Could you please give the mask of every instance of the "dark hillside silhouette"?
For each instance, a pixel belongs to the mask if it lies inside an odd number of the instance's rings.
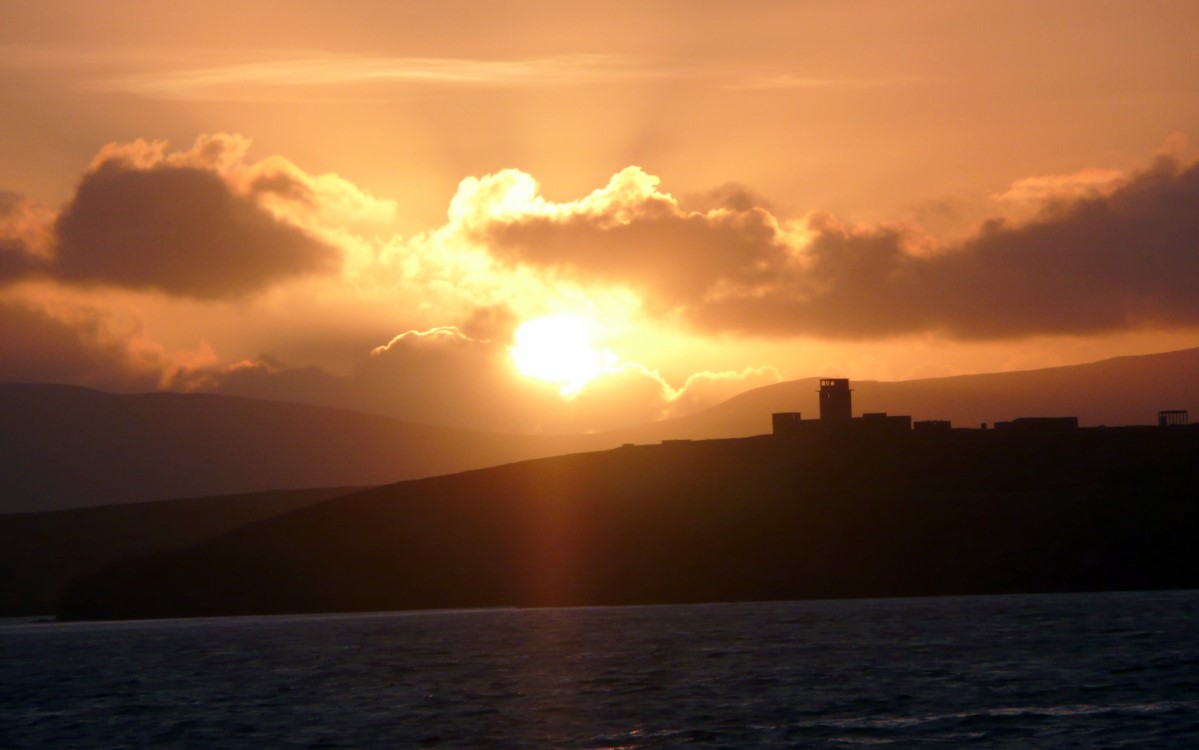
[[[63,618],[145,617],[482,606],[536,606],[1192,587],[1199,584],[1199,461],[1199,427],[1078,430],[1070,434],[1018,435],[979,431],[806,441],[766,437],[642,446],[545,459],[367,490],[261,522],[185,551],[122,561],[74,584],[60,613]]]
[[[353,488],[330,488],[272,492],[108,506],[32,514],[0,514],[0,617],[51,614],[58,610],[61,594],[70,580],[121,557],[186,548],[254,522],[352,492]]]

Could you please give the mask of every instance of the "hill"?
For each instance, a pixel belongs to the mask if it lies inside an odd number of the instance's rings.
[[[1056,436],[1013,437],[990,430],[903,436],[887,440],[827,439],[798,442],[767,437],[634,447],[557,457],[375,488],[271,518],[183,551],[120,561],[74,583],[59,615],[65,619],[497,606],[541,606],[1185,587],[1199,586],[1199,504],[1192,490],[1199,478],[1199,427],[1097,429]]]
[[[407,423],[391,418],[301,404],[205,394],[158,393],[119,395],[73,386],[0,383],[0,513],[50,511],[78,507],[295,488],[375,485],[559,453],[578,447],[553,437],[503,435]]]
[[[119,558],[186,548],[260,520],[352,492],[352,488],[327,488],[202,498],[192,498],[31,514],[0,514],[0,617],[50,614],[58,610],[63,590],[71,580]]]
[[[1025,371],[945,377],[891,382],[852,380],[855,413],[874,412],[909,415],[916,419],[951,420],[957,427],[971,427],[1026,416],[1077,416],[1083,426],[1153,424],[1160,409],[1184,409],[1199,417],[1199,348],[1164,353],[1118,357],[1093,363]],[[770,432],[770,416],[772,412],[799,411],[808,419],[818,416],[818,377],[776,383],[748,391],[695,415],[608,433],[615,442],[641,442],[672,438],[702,439],[756,435]],[[831,371],[824,376],[845,376]]]

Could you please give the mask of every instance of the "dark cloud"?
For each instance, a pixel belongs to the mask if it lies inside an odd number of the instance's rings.
[[[787,265],[789,249],[777,237],[772,216],[762,209],[707,214],[660,211],[639,215],[630,222],[614,222],[603,216],[577,215],[566,218],[540,216],[493,225],[485,237],[494,255],[513,262],[544,266],[590,279],[632,284],[648,295],[647,302],[662,302],[672,306],[700,299],[719,282],[749,287],[772,282],[778,271]]]
[[[282,171],[261,174],[252,180],[250,184],[250,191],[254,194],[269,194],[274,195],[309,206],[315,205],[316,200],[311,187],[298,180],[295,176]]]
[[[0,302],[0,382],[49,382],[70,383],[117,391],[143,391],[158,388],[165,365],[155,357],[153,352],[137,351],[130,336],[112,332],[105,316],[94,310],[75,311],[67,318],[56,317],[36,307],[14,302]]]
[[[680,201],[681,206],[690,211],[706,212],[716,209],[727,209],[737,211],[747,211],[757,207],[773,213],[774,208],[766,197],[744,185],[734,182],[728,182],[712,190],[682,197]]]
[[[695,305],[683,305],[685,316],[700,328],[711,330],[737,330],[764,335],[789,335],[807,333],[831,337],[884,336],[931,328],[937,326],[919,290],[922,284],[918,267],[927,262],[904,251],[904,235],[896,229],[850,232],[829,217],[814,217],[810,225],[816,234],[805,250],[804,265],[781,270],[767,283],[751,290],[733,285]]]
[[[961,336],[1016,335],[1044,332],[1086,333],[1144,326],[1199,325],[1199,181],[1199,164],[1182,170],[1174,161],[1161,160],[1151,169],[1135,177],[1107,197],[1090,198],[1061,205],[1032,223],[1014,227],[991,225],[955,252],[938,259],[926,277],[937,309],[946,311],[947,328]]]
[[[1165,158],[1106,193],[1053,203],[1032,221],[1012,226],[995,220],[955,246],[933,248],[912,229],[899,227],[845,227],[830,216],[809,217],[806,243],[789,243],[771,215],[762,209],[738,207],[701,214],[650,204],[648,210],[619,217],[589,213],[509,219],[490,225],[484,235],[494,255],[511,263],[544,266],[581,279],[625,283],[641,292],[650,311],[675,313],[701,330],[785,336],[798,334],[862,339],[917,332],[938,332],[965,339],[1009,338],[1043,334],[1085,334],[1136,328],[1199,325],[1199,164],[1185,167]]]
[[[263,210],[248,198],[235,194],[217,173],[195,167],[162,165],[140,170],[116,159],[103,163],[84,176],[72,201],[56,219],[57,255],[53,268],[56,275],[66,280],[100,283],[138,289],[156,289],[170,294],[200,298],[228,298],[259,290],[280,280],[302,274],[335,270],[340,260],[337,250]]]
[[[25,244],[18,239],[0,237],[0,284],[10,281],[25,278],[45,270],[46,265],[45,261],[31,254]]]
[[[30,202],[23,196],[17,193],[0,189],[0,285],[39,273],[45,272],[47,263],[45,258],[34,252],[31,246],[34,240],[33,234],[44,228],[37,226],[36,220],[32,220]]]

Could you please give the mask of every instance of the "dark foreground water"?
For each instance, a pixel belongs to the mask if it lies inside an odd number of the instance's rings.
[[[541,610],[505,610],[69,624],[0,623],[0,748],[384,748],[408,746],[495,747],[838,747],[864,745],[967,747],[1199,747],[1199,591]]]

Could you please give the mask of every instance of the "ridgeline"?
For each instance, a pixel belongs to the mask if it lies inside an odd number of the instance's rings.
[[[535,460],[441,477],[409,481],[338,497],[233,531],[189,549],[121,560],[75,582],[64,597],[60,619],[135,618],[498,606],[555,606],[1199,587],[1199,431],[1199,426],[1094,428],[1053,435],[1020,435],[978,430],[884,436],[763,437],[647,445]]]

